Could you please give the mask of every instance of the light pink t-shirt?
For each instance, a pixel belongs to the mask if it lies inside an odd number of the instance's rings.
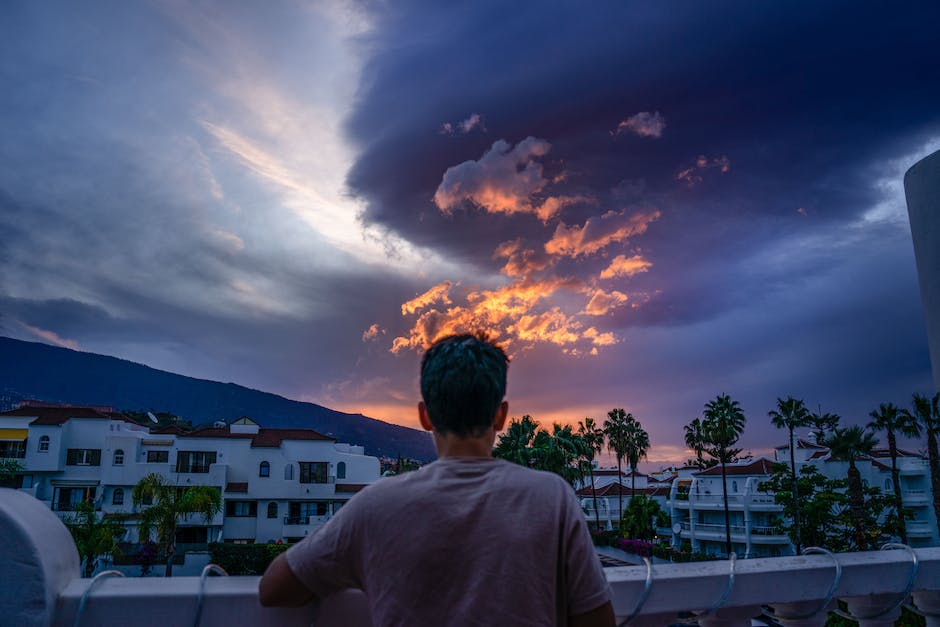
[[[477,458],[446,458],[404,475],[379,480],[354,497],[324,526],[287,551],[287,560],[293,573],[320,598],[345,587],[365,590],[375,626],[468,625],[519,625],[546,626],[566,623],[567,617],[596,609],[609,600],[608,585],[572,488],[555,474],[531,470],[502,460]]]

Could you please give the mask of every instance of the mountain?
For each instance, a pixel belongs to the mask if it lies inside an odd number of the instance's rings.
[[[17,400],[31,399],[76,404],[110,405],[118,409],[168,411],[196,424],[218,420],[233,420],[245,414],[263,426],[285,428],[309,428],[334,437],[339,441],[365,446],[366,454],[391,457],[402,456],[428,461],[435,458],[432,440],[426,432],[387,423],[358,414],[348,414],[311,403],[301,402],[234,384],[193,378],[159,370],[126,360],[0,336],[0,401],[9,404]]]

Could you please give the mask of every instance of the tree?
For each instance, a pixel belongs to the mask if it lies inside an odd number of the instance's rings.
[[[635,495],[635,482],[637,470],[637,466],[640,460],[646,458],[650,445],[648,433],[643,429],[641,423],[630,414],[625,433],[626,455],[627,460],[631,468],[631,501]]]
[[[623,510],[623,487],[621,482],[622,470],[622,463],[627,451],[626,431],[629,419],[633,419],[632,415],[625,412],[624,408],[616,408],[608,411],[608,418],[604,423],[603,430],[607,440],[608,451],[614,453],[617,461],[618,476],[617,474],[619,507],[618,518],[622,516]]]
[[[655,500],[644,495],[631,497],[626,510],[623,513],[621,524],[625,537],[647,541],[651,541],[655,534],[655,522],[662,514],[661,508]]]
[[[732,547],[730,531],[730,515],[728,503],[726,465],[735,459],[740,450],[732,448],[739,438],[743,431],[746,420],[738,402],[732,400],[728,394],[720,394],[712,401],[706,403],[704,411],[704,426],[705,440],[710,447],[705,451],[721,464],[723,491],[723,502],[726,532],[726,554],[731,555]]]
[[[504,433],[500,435],[496,446],[493,452],[495,456],[523,466],[530,467],[532,460],[532,443],[539,424],[529,415],[524,415],[520,420],[512,420]]]
[[[172,563],[175,549],[177,526],[182,518],[189,515],[201,514],[207,523],[221,511],[222,501],[220,489],[209,486],[191,486],[183,487],[172,484],[162,475],[151,473],[139,481],[134,487],[132,493],[134,506],[139,507],[147,502],[151,504],[141,511],[138,523],[139,534],[142,539],[149,540],[152,531],[156,531],[158,541],[164,548],[167,560],[166,565],[166,576],[172,576]]]
[[[768,412],[774,427],[787,429],[789,438],[788,443],[792,487],[794,527],[797,531],[794,542],[796,553],[801,554],[801,544],[799,536],[800,524],[800,513],[798,496],[795,457],[795,451],[796,445],[794,435],[794,429],[808,424],[809,413],[803,401],[789,396],[785,399],[777,398],[777,408]]]
[[[696,457],[694,465],[700,469],[706,468],[707,464],[703,456],[707,443],[705,439],[704,425],[699,418],[695,418],[689,424],[684,427],[685,435],[685,444],[696,453]]]
[[[25,470],[23,466],[15,459],[9,458],[0,459],[0,487],[19,487],[19,480],[16,479],[19,474]]]
[[[572,433],[571,426],[562,426],[556,423],[551,433],[541,429],[534,437],[532,447],[533,468],[555,473],[573,485],[583,478],[583,469],[580,462],[586,454],[586,445],[576,434]]]
[[[940,518],[940,451],[938,451],[938,432],[940,432],[940,392],[931,397],[914,393],[912,400],[912,410],[904,410],[904,415],[910,417],[921,426],[926,435],[927,442],[928,462],[930,474],[934,511],[938,521]]]
[[[882,431],[886,433],[891,461],[891,470],[895,505],[895,514],[900,536],[902,543],[907,543],[906,523],[903,510],[899,470],[897,464],[898,451],[897,446],[897,433],[912,438],[920,436],[921,430],[920,424],[908,413],[901,410],[891,403],[881,403],[878,410],[870,412],[870,416],[873,420],[868,424],[868,428],[874,431]]]
[[[582,439],[586,447],[586,459],[588,466],[590,477],[594,509],[597,529],[601,528],[599,517],[595,484],[593,469],[593,462],[596,454],[602,451],[605,439],[603,430],[596,424],[593,418],[586,417],[583,421],[579,422],[577,435]]]
[[[759,490],[774,495],[775,502],[782,507],[784,520],[779,521],[793,541],[798,535],[806,546],[819,546],[834,551],[860,551],[875,548],[889,537],[880,522],[884,517],[884,511],[890,507],[889,499],[876,488],[865,486],[863,492],[865,503],[864,511],[865,543],[859,546],[856,541],[848,496],[846,492],[847,479],[831,479],[820,473],[815,465],[804,465],[798,472],[798,496],[801,503],[801,529],[796,530],[793,515],[793,486],[787,464],[774,464],[770,480],[760,483]]]
[[[92,503],[82,502],[75,506],[75,517],[67,526],[71,534],[83,565],[83,577],[91,577],[97,565],[99,557],[121,552],[118,546],[119,539],[125,534],[126,530],[120,523],[98,516]]]
[[[810,413],[807,417],[807,424],[813,427],[813,434],[815,443],[821,445],[838,426],[840,419],[839,414],[823,413],[820,406],[818,413]]]
[[[830,458],[848,462],[847,483],[849,502],[849,509],[854,529],[854,542],[859,547],[868,545],[865,521],[865,502],[863,486],[860,472],[856,465],[856,461],[859,457],[869,455],[877,442],[873,434],[858,425],[844,428],[837,428],[830,439],[825,442],[830,449]]]

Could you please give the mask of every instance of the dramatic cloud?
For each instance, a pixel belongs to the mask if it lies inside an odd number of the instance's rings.
[[[652,113],[648,112],[640,112],[619,122],[616,129],[610,133],[614,136],[629,132],[644,137],[660,138],[666,126],[665,118],[657,111]]]
[[[489,212],[506,214],[525,213],[533,214],[546,222],[567,205],[587,201],[584,197],[540,195],[552,182],[545,177],[543,165],[537,159],[546,156],[552,148],[546,140],[528,137],[514,146],[503,140],[495,141],[479,161],[470,160],[447,169],[434,195],[434,202],[443,213],[451,213],[465,202]]]
[[[486,130],[482,116],[477,113],[472,113],[469,117],[457,123],[445,122],[440,127],[440,133],[446,135],[455,135],[453,134],[465,135],[476,129],[485,132]]]
[[[653,263],[638,254],[630,257],[621,254],[615,257],[608,266],[599,275],[601,279],[608,279],[623,276],[633,276],[639,273],[647,272]]]
[[[659,219],[661,214],[658,210],[629,214],[625,211],[615,211],[611,210],[601,216],[589,218],[582,227],[575,225],[569,227],[562,223],[558,224],[552,237],[544,246],[545,251],[550,254],[576,258],[582,255],[592,255],[612,244],[622,242],[632,237],[646,232],[650,223]]]
[[[604,315],[628,300],[627,295],[615,290],[607,292],[601,289],[597,289],[592,292],[591,298],[586,306],[584,312],[589,315],[596,316]]]
[[[367,330],[363,332],[362,337],[362,341],[364,342],[376,340],[380,335],[386,335],[386,330],[380,327],[379,323],[373,323]]]
[[[496,259],[507,259],[500,272],[508,276],[516,276],[529,275],[543,270],[552,265],[552,258],[542,251],[524,247],[520,238],[500,244],[492,256]]]
[[[431,288],[413,299],[402,304],[401,309],[402,315],[412,314],[432,304],[439,302],[446,306],[452,303],[449,297],[449,292],[452,286],[451,281],[446,281]]]

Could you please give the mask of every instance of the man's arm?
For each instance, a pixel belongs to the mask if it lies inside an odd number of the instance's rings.
[[[268,567],[259,584],[259,600],[263,607],[279,606],[298,607],[307,604],[316,597],[296,576],[291,569],[286,558],[286,553],[280,553]]]
[[[614,627],[616,623],[614,614],[611,602],[607,601],[604,605],[583,614],[569,617],[569,623],[570,627]]]

